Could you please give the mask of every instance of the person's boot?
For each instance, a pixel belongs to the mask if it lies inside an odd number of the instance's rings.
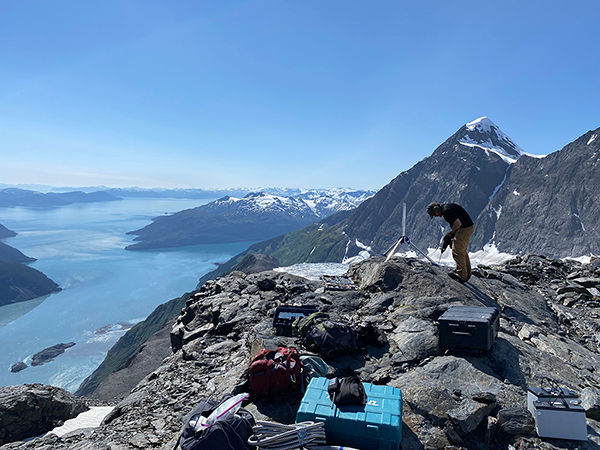
[[[454,272],[450,272],[449,274],[448,272],[448,276],[454,280],[459,282],[462,284],[463,284],[467,281],[463,279],[458,275],[458,274]]]

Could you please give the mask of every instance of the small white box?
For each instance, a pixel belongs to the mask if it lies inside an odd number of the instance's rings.
[[[535,419],[536,430],[539,437],[567,439],[583,441],[587,440],[587,428],[585,412],[578,399],[564,399],[566,400],[555,399],[548,401],[533,401],[533,415]]]

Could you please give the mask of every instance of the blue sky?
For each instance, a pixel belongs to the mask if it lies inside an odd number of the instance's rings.
[[[68,186],[255,187],[259,186],[379,188],[429,154],[463,124],[485,114],[526,151],[541,155],[558,149],[585,132],[600,126],[600,26],[600,1],[507,1],[501,2],[445,1],[251,0],[247,1],[61,0],[0,1],[0,183],[35,183]]]

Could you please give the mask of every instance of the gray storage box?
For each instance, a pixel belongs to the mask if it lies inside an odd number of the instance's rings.
[[[565,399],[565,402],[555,399],[548,401],[537,401],[533,402],[533,413],[535,420],[536,430],[539,437],[578,440],[582,441],[587,440],[587,428],[585,411],[577,399]]]

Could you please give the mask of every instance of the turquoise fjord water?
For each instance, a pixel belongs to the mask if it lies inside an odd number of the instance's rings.
[[[0,208],[0,223],[20,234],[3,241],[38,260],[30,265],[43,272],[61,286],[62,291],[42,298],[0,308],[0,386],[37,382],[55,385],[73,391],[102,361],[106,353],[128,326],[145,318],[157,305],[194,289],[199,278],[214,267],[216,262],[223,262],[248,247],[250,243],[203,245],[161,250],[127,251],[123,248],[132,242],[132,237],[124,233],[147,225],[152,217],[197,206],[210,200],[168,199],[126,199],[115,202],[71,205],[54,209]],[[52,362],[15,373],[10,372],[11,365],[19,361],[29,363],[33,354],[49,346],[72,341],[77,343]]]

